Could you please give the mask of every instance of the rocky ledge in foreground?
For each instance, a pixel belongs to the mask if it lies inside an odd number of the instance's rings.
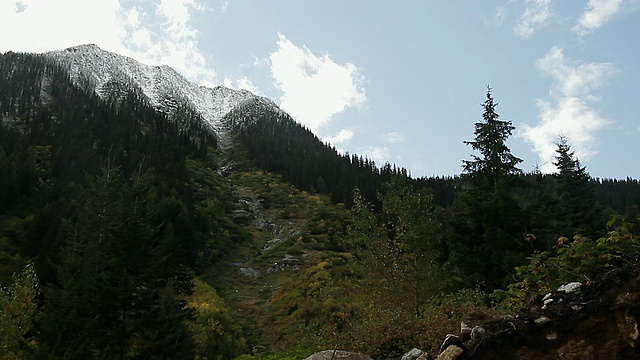
[[[462,322],[459,334],[447,334],[436,356],[415,348],[406,353],[401,360],[536,360],[566,359],[571,360],[640,359],[640,271],[636,270],[612,276],[606,281],[595,284],[568,283],[553,291],[536,297],[517,316],[489,317],[483,314],[476,314]],[[371,360],[369,356],[343,351],[326,350],[312,355],[304,360]]]
[[[516,317],[485,318],[481,314],[462,323],[460,334],[448,334],[441,347],[437,359],[464,360],[468,359],[481,360],[502,360],[506,359],[521,360],[546,359],[594,360],[601,359],[640,359],[640,333],[638,325],[640,318],[640,276],[637,270],[630,273],[620,274],[613,279],[597,284],[583,284],[576,282],[563,285],[555,291],[541,295],[532,300],[529,307],[520,312]],[[426,354],[420,359],[434,359]]]

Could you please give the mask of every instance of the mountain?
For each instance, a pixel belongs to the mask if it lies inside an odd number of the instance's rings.
[[[138,89],[143,94],[150,105],[161,112],[170,115],[181,103],[189,107],[201,116],[210,128],[214,129],[220,137],[225,130],[221,123],[221,119],[234,108],[244,103],[259,103],[268,107],[277,108],[277,105],[267,98],[257,96],[246,90],[235,90],[220,85],[213,88],[198,85],[188,80],[169,66],[152,66],[143,64],[129,57],[106,51],[93,44],[87,44],[68,48],[64,50],[48,52],[44,55],[55,60],[68,70],[72,79],[76,84],[88,86],[101,97],[124,95],[130,89]]]

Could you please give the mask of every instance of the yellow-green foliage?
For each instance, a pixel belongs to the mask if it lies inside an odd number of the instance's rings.
[[[196,312],[196,319],[188,323],[196,349],[196,354],[199,359],[230,359],[247,352],[248,348],[245,339],[242,334],[242,330],[235,321],[232,314],[223,301],[212,287],[204,282],[196,278],[194,281],[194,293],[189,297],[187,306]]]
[[[22,359],[27,358],[28,352],[36,346],[34,339],[28,334],[33,330],[32,327],[37,309],[35,297],[39,294],[39,284],[33,264],[29,263],[21,272],[13,275],[13,283],[7,287],[0,287],[0,356],[4,359]]]
[[[347,330],[355,310],[355,299],[358,285],[356,281],[350,281],[356,274],[353,266],[354,256],[348,253],[340,253],[328,252],[317,258],[317,263],[300,272],[296,278],[281,287],[275,294],[271,302],[273,309],[274,334],[275,340],[287,342],[298,338],[302,335],[307,343],[318,345],[333,346],[335,336]]]
[[[426,299],[420,310],[420,315],[416,317],[414,312],[401,306],[383,308],[372,305],[358,308],[359,313],[354,317],[350,330],[343,332],[338,340],[338,346],[345,347],[367,354],[375,358],[385,359],[389,358],[396,359],[413,347],[431,351],[436,350],[446,333],[458,333],[460,328],[460,322],[472,313],[480,311],[486,313],[496,314],[498,312],[486,308],[485,303],[486,295],[479,290],[466,290],[448,294],[440,294]]]
[[[493,295],[495,300],[508,308],[516,309],[522,306],[533,295],[550,291],[567,282],[578,281],[585,283],[601,281],[614,272],[621,271],[637,265],[637,258],[640,253],[640,244],[638,240],[638,218],[635,223],[629,223],[622,217],[616,216],[608,223],[609,231],[607,235],[596,240],[581,236],[575,236],[572,241],[563,237],[559,239],[553,251],[533,254],[527,265],[516,268],[516,282],[506,291],[496,291]]]

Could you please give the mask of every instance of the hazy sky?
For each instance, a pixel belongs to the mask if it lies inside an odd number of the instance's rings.
[[[147,64],[167,64],[198,83],[243,88],[271,98],[300,122],[340,150],[367,156],[380,165],[387,161],[409,169],[413,176],[460,174],[462,159],[469,159],[470,148],[462,143],[473,138],[473,124],[480,119],[487,84],[491,86],[502,119],[511,120],[517,129],[509,144],[514,155],[523,158],[522,170],[531,171],[537,163],[545,171],[553,171],[554,143],[562,133],[592,176],[609,178],[640,177],[640,4],[640,0],[532,0],[394,1],[198,0],[1,0],[0,5],[0,50],[41,52],[89,43],[135,58]]]

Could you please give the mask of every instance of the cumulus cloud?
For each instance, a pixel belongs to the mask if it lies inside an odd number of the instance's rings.
[[[348,141],[352,138],[354,134],[352,130],[350,129],[342,129],[336,135],[327,137],[324,137],[323,140],[333,145],[337,145]]]
[[[363,148],[358,151],[358,153],[363,155],[375,162],[376,166],[381,167],[387,162],[391,163],[391,155],[390,151],[387,147],[381,146],[368,146],[370,147]]]
[[[514,28],[514,32],[521,37],[528,38],[534,33],[535,29],[545,25],[552,15],[551,4],[551,0],[526,0],[526,7],[518,22]]]
[[[400,143],[404,142],[405,139],[403,135],[397,132],[391,132],[386,134],[386,138],[387,142],[392,143]]]
[[[611,20],[613,18],[622,11],[622,7],[624,0],[589,0],[589,1],[582,15],[573,29],[581,35],[586,35],[592,32]]]
[[[363,84],[364,80],[357,67],[353,63],[340,64],[336,62],[327,54],[319,56],[313,53],[305,46],[299,47],[294,44],[282,34],[278,34],[277,49],[268,57],[272,76],[275,81],[275,85],[282,94],[280,98],[280,106],[312,131],[316,132],[321,127],[330,121],[332,116],[342,112],[349,107],[361,104],[366,100],[366,93]]]
[[[262,95],[261,91],[254,85],[250,78],[244,75],[242,75],[236,78],[229,76],[225,76],[223,83],[226,87],[238,90],[243,90],[241,89],[247,90],[257,95]]]
[[[506,19],[508,14],[508,11],[506,6],[498,6],[496,9],[496,13],[491,18],[487,19],[488,18],[483,18],[483,21],[485,25],[498,27],[502,25]]]
[[[145,12],[135,5],[127,9],[121,8],[118,13],[118,17],[123,25],[123,35],[121,39],[126,48],[130,50],[136,58],[142,58],[145,62],[157,64],[167,64],[190,79],[198,82],[203,85],[211,86],[215,84],[216,73],[198,46],[198,32],[191,24],[193,13],[205,11],[206,7],[195,0],[161,0],[155,4],[154,13]]]
[[[16,51],[39,52],[59,49],[86,43],[100,43],[101,46],[115,50],[123,50],[118,37],[121,32],[121,27],[115,16],[120,7],[119,0],[107,0],[94,2],[79,0],[33,0],[11,1],[0,1],[0,31],[3,35],[0,44],[0,51]]]
[[[135,58],[147,64],[165,64],[171,66],[191,80],[207,85],[213,85],[216,74],[206,58],[198,47],[198,33],[191,24],[192,14],[207,9],[196,0],[161,0],[142,2],[135,2],[124,0],[106,0],[96,1],[74,0],[22,0],[17,2],[7,1],[0,1],[0,33],[7,34],[0,43],[0,51],[17,51],[40,52],[62,49],[81,44],[94,43],[106,50],[112,51]]]
[[[602,86],[618,72],[611,63],[588,63],[575,66],[567,64],[562,48],[552,48],[545,56],[537,61],[538,68],[545,74],[550,76],[555,80],[555,84],[550,93],[551,101],[538,99],[537,103],[540,111],[538,124],[534,126],[524,125],[519,135],[532,145],[539,158],[542,172],[552,172],[556,170],[553,164],[558,136],[562,135],[567,138],[578,158],[582,160],[587,160],[596,153],[594,149],[596,142],[596,133],[610,122],[589,104],[599,99],[593,95],[593,90]]]

